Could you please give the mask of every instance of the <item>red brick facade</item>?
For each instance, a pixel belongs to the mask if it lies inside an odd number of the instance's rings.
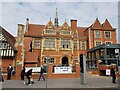
[[[50,62],[56,65],[68,64],[68,65],[77,63],[80,61],[79,56],[81,54],[86,54],[87,50],[91,48],[96,47],[96,43],[106,44],[104,43],[109,42],[115,44],[117,43],[116,36],[116,29],[112,27],[107,19],[105,21],[102,25],[97,18],[93,24],[89,27],[78,27],[77,24],[77,20],[71,20],[71,26],[68,25],[66,21],[64,22],[62,26],[55,27],[52,22],[51,20],[45,25],[41,25],[31,24],[29,23],[29,19],[27,19],[26,27],[24,36],[20,36],[19,31],[18,33],[18,37],[21,38],[22,41],[20,41],[25,43],[22,45],[21,45],[23,49],[21,53],[25,55],[22,55],[25,57],[23,61],[25,62],[24,64],[28,66],[30,65],[27,65],[31,62],[33,63],[32,66],[38,66],[38,62],[40,66],[41,65],[44,65],[46,56],[50,55],[50,58],[53,58],[53,62]],[[20,26],[22,28],[21,31],[24,32],[24,26],[19,24],[18,26],[18,30],[20,30]],[[105,32],[111,33],[110,34],[110,38],[105,38]],[[100,33],[100,37],[98,38],[96,38],[96,31],[99,31]],[[67,60],[66,62],[62,61],[62,60],[65,56]],[[76,40],[76,48],[74,51],[75,44],[74,40],[75,42]],[[52,43],[50,43],[49,37],[51,40],[53,39]],[[49,46],[53,44],[54,46],[51,47]],[[61,41],[65,39],[68,41]],[[20,55],[20,53],[18,53],[18,58]],[[62,42],[66,42],[67,44],[67,45],[64,43]],[[65,45],[60,45],[63,44]],[[31,48],[31,52],[30,50]],[[39,61],[38,59],[39,57]],[[112,38],[113,37],[115,38]]]
[[[28,17],[27,19],[25,27],[26,26],[24,29],[24,25],[20,24],[18,24],[18,32],[17,37],[16,46],[18,50],[16,60],[17,75],[19,76],[20,72],[20,68],[25,65],[27,67],[31,67],[29,66],[35,67],[43,65],[46,65],[46,56],[49,56],[50,60],[50,65],[48,69],[49,72],[48,75],[49,78],[56,78],[63,77],[61,78],[68,77],[79,77],[80,70],[79,65],[77,65],[75,64],[80,62],[80,57],[79,59],[80,54],[86,54],[87,50],[92,48],[95,47],[96,47],[96,41],[101,42],[101,44],[105,44],[107,42],[112,42],[110,43],[115,44],[117,43],[116,36],[116,29],[112,27],[107,19],[105,21],[103,24],[100,23],[98,19],[96,19],[94,23],[89,27],[78,27],[77,24],[77,20],[71,20],[71,26],[68,25],[66,21],[64,22],[62,26],[54,26],[54,25],[51,20],[45,25],[30,24],[29,21]],[[51,71],[53,67],[51,65],[62,66],[68,66],[73,65],[71,66],[76,66],[76,74],[53,75],[53,73],[51,73]],[[110,34],[110,38],[105,38],[105,32],[109,32]],[[95,38],[96,36],[96,31],[98,31],[100,32],[100,36],[99,38]]]

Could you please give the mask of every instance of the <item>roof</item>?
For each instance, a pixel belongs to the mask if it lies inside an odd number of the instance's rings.
[[[44,29],[45,25],[41,25],[33,24],[29,24],[28,28],[29,30],[25,33],[25,37],[41,37],[42,36],[42,32]],[[79,36],[84,36],[84,31],[85,31],[87,27],[77,27],[77,29]],[[62,26],[60,26],[56,29],[62,29]],[[68,25],[65,23],[64,23],[64,24]]]
[[[120,44],[102,44],[102,45],[89,49],[88,52],[90,52],[101,49],[107,48],[120,49]]]
[[[95,29],[106,30],[115,30],[115,28],[112,28],[112,27],[108,20],[106,19],[103,24],[100,23],[97,17],[95,21],[90,27],[91,29]]]
[[[113,29],[108,20],[106,19],[104,23],[102,24],[103,28],[103,29],[108,30],[113,30]]]
[[[51,20],[50,18],[50,20],[46,26],[43,28],[48,29],[53,29],[54,31],[55,28]],[[51,28],[48,27],[51,26]]]
[[[71,30],[71,29],[66,21],[63,23],[61,30],[62,29],[67,30]],[[66,29],[66,27],[67,27],[67,28]]]
[[[0,32],[2,32],[2,34],[6,39],[9,44],[10,44],[13,49],[13,50],[17,51],[16,47],[14,46],[16,41],[15,37],[14,37],[8,32],[3,28],[0,26]]]
[[[102,26],[97,17],[95,21],[92,25],[91,28],[94,29],[102,29]]]
[[[113,29],[108,20],[106,19],[104,23],[102,25],[99,21],[97,17],[95,21],[90,27],[76,27],[75,30],[77,30],[79,35],[79,37],[81,37],[85,36],[84,31],[88,29],[87,28],[95,29],[96,31],[96,29],[105,30],[103,29],[108,30],[116,30],[114,29]],[[53,24],[51,20],[50,20],[47,25],[43,25],[33,24],[28,24],[28,30],[25,34],[25,37],[42,37],[42,31],[45,29],[43,28],[47,28],[47,27],[50,23],[53,27]],[[58,26],[58,27],[54,29],[59,30],[61,30],[64,26],[68,26],[70,29],[71,27],[69,27],[67,23],[66,20],[62,26]]]
[[[84,33],[84,31],[88,28],[86,27],[77,27],[77,29],[79,37],[81,37],[85,36]]]
[[[42,36],[42,32],[45,26],[46,25],[41,25],[33,24],[29,24],[28,27],[29,30],[25,33],[25,37],[31,37],[29,36],[34,37],[38,37]]]

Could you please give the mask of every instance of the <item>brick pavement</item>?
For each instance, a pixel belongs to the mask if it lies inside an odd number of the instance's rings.
[[[116,79],[117,83],[115,84],[112,83],[112,78],[110,77],[102,76],[92,75],[87,73],[87,81],[86,85],[82,85],[80,82],[80,78],[66,78],[52,79],[48,79],[47,87],[50,88],[118,88],[118,79],[117,77],[117,81]],[[2,83],[2,87],[5,88],[46,88],[46,82],[42,80],[41,81],[37,81],[37,79],[34,79],[35,84],[34,84],[30,86],[28,86],[24,85],[23,81],[19,80],[4,80],[6,81]]]

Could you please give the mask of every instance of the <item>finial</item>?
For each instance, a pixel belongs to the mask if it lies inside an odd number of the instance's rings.
[[[56,17],[58,17],[57,7],[56,10]]]
[[[66,18],[65,21],[66,23]]]

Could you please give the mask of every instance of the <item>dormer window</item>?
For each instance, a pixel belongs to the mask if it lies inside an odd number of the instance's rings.
[[[56,31],[54,30],[45,30],[45,34],[56,34]]]
[[[70,28],[66,21],[65,21],[63,25],[62,26],[62,30],[70,30]]]
[[[61,30],[60,34],[65,35],[71,35],[71,32],[69,31],[64,31],[66,30],[62,31]]]

